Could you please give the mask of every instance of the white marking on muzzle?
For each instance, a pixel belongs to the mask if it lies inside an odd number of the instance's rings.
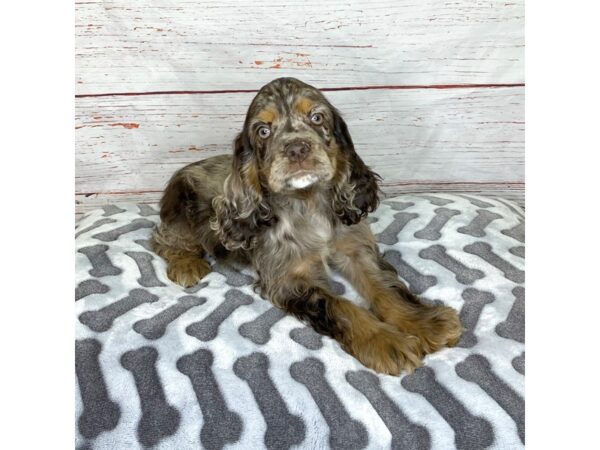
[[[318,176],[314,174],[309,173],[309,174],[302,175],[297,177],[293,177],[287,180],[287,185],[294,189],[302,189],[307,187],[313,184],[318,181]]]

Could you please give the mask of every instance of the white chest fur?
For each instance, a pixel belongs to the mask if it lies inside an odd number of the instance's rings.
[[[327,218],[320,214],[314,214],[303,217],[292,217],[285,215],[280,216],[277,224],[274,230],[274,238],[278,240],[286,241],[294,241],[301,245],[303,244],[309,247],[315,246],[327,246],[332,237],[332,227],[330,222]]]
[[[305,251],[311,251],[328,252],[329,247],[333,236],[333,228],[329,217],[315,204],[293,203],[287,205],[278,212],[278,222],[273,226],[269,236],[271,243],[280,248],[285,247],[289,247],[295,253],[301,253]]]

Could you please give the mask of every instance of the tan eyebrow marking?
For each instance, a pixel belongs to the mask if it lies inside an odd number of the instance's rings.
[[[306,115],[312,110],[314,106],[314,102],[309,99],[305,97],[302,97],[296,102],[295,107],[299,112],[305,115]]]
[[[258,120],[259,120],[266,123],[271,123],[275,121],[276,118],[277,120],[278,115],[277,111],[270,108],[266,108],[261,111],[257,116]]]

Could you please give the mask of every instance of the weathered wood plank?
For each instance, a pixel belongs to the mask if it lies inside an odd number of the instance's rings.
[[[384,177],[384,189],[390,192],[411,192],[435,189],[458,191],[462,185],[466,190],[497,186],[502,189],[522,191],[524,178],[524,88],[498,88],[494,89],[476,89],[365,91],[328,92],[327,96],[344,114],[357,149],[365,161]],[[143,198],[155,200],[170,176],[176,169],[190,162],[211,156],[230,152],[232,139],[241,129],[247,107],[254,94],[250,93],[233,94],[82,98],[76,100],[76,192],[78,196],[78,212],[91,203],[97,204],[95,194],[115,195],[122,201],[144,194]]]
[[[256,89],[277,76],[295,76],[320,87],[383,85],[494,84],[523,83],[524,25],[524,0],[459,0],[441,2],[437,0],[316,1],[294,0],[276,3],[250,1],[179,1],[153,0],[151,8],[145,0],[86,1],[76,3],[76,93],[81,94],[125,92],[238,89]]]

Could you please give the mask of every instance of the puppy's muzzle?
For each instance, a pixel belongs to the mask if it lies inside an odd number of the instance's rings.
[[[300,162],[304,161],[310,152],[310,146],[306,142],[300,141],[293,141],[285,146],[285,153],[288,158],[291,162]]]

